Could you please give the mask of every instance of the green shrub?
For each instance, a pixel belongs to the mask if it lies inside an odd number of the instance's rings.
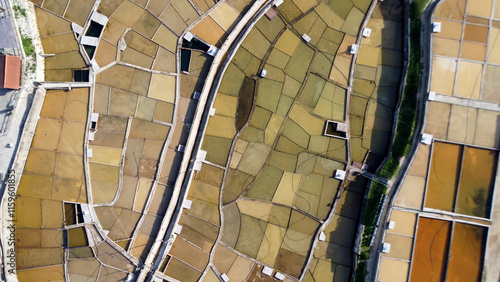
[[[364,262],[359,262],[357,265],[357,267],[354,281],[357,282],[361,282],[365,281],[365,277],[367,274],[368,273],[367,270],[366,262],[362,261]]]
[[[35,48],[31,39],[32,38],[27,37],[23,34],[21,35],[23,48],[25,52],[26,56],[35,56]]]
[[[370,252],[368,251],[366,252],[362,252],[360,256],[361,260],[368,260],[370,256]]]
[[[384,165],[381,170],[379,174],[382,177],[387,179],[391,179],[395,174],[399,166],[399,159],[392,157],[388,159],[388,160]]]

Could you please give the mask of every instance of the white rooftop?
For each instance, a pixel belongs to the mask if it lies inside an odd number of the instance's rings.
[[[267,70],[266,69],[262,69],[261,74],[260,72],[260,77],[265,78],[267,74]]]
[[[192,205],[192,201],[187,199],[186,199],[183,204],[183,208],[188,210],[190,209]]]
[[[441,32],[441,22],[437,22],[433,23],[433,33],[437,33]]]
[[[342,170],[337,169],[335,172],[335,178],[339,180],[344,180],[346,175],[346,172]]]
[[[194,38],[194,34],[190,32],[188,32],[184,35],[184,39],[189,42]]]
[[[371,35],[371,31],[373,31],[369,28],[364,28],[362,34],[363,37],[369,37]]]
[[[216,112],[216,109],[215,108],[211,108],[209,112],[209,116],[214,116]]]
[[[394,230],[395,225],[395,221],[390,221],[388,227],[388,228],[392,230],[393,228]]]
[[[211,45],[208,51],[207,50],[207,54],[213,57],[215,57],[218,52],[218,48],[212,45]]]
[[[274,276],[275,278],[281,281],[282,281],[286,278],[285,277],[282,273],[278,272],[277,272],[276,273]]]
[[[319,236],[319,240],[321,241],[325,241],[326,239],[326,235],[323,233],[325,232],[321,232]]]
[[[358,52],[359,46],[360,45],[354,44],[353,44],[350,49],[350,54],[356,54]]]
[[[177,148],[177,151],[182,153],[183,152],[185,151],[185,146],[180,144],[179,144]]]
[[[428,100],[433,101],[434,101],[436,96],[436,92],[432,91],[429,92]]]
[[[431,144],[433,139],[433,135],[429,134],[423,133],[421,138],[421,142],[425,144],[425,145],[429,145]]]
[[[229,276],[228,278],[227,274],[223,273],[222,275],[221,273],[221,277],[224,282],[228,282],[229,280]]]
[[[99,117],[99,114],[97,113],[92,113],[91,118],[91,122],[97,122]]]
[[[273,272],[273,269],[269,267],[265,266],[264,265],[262,272],[264,274],[268,276],[271,276]]]
[[[384,243],[383,245],[382,252],[385,253],[389,253],[391,248],[391,244],[389,243]]]
[[[307,34],[304,34],[303,33],[302,38],[306,43],[308,43],[312,40],[311,39]]]
[[[174,228],[174,233],[176,234],[180,234],[182,230],[182,226],[180,225],[176,225]]]
[[[197,160],[204,161],[206,157],[207,153],[208,152],[200,149],[197,154]]]

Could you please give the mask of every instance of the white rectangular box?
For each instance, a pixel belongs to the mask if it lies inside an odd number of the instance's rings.
[[[325,241],[326,240],[326,236],[324,232],[321,232],[319,236],[319,241]]]
[[[207,151],[205,151],[200,149],[197,154],[197,158],[196,159],[200,161],[204,161],[206,159]]]
[[[369,37],[371,35],[371,31],[373,31],[369,28],[364,28],[362,34],[363,37]]]
[[[385,253],[389,253],[391,248],[391,244],[389,243],[384,243],[383,245],[382,252]]]
[[[428,100],[433,101],[434,101],[436,96],[436,92],[432,91],[429,92]]]
[[[395,221],[390,221],[388,225],[388,229],[392,229],[391,230],[395,228]]]
[[[354,44],[353,44],[350,49],[350,54],[356,54],[358,52],[359,46],[360,45]]]
[[[308,43],[312,40],[311,39],[307,34],[304,34],[303,33],[302,38],[306,43]]]
[[[441,32],[441,22],[437,22],[433,23],[433,33],[437,33]]]
[[[209,116],[214,116],[216,112],[216,109],[215,108],[211,108],[209,112]]]
[[[286,278],[285,277],[282,273],[278,272],[277,272],[276,273],[274,276],[275,278],[281,281],[282,281]]]
[[[217,54],[219,49],[216,47],[211,45],[208,51],[207,50],[207,54],[213,57],[215,57]]]
[[[346,172],[342,170],[338,169],[335,172],[335,178],[339,180],[344,180],[346,175]]]
[[[98,120],[99,114],[97,113],[92,113],[91,118],[91,122],[97,122]]]
[[[423,132],[421,139],[421,143],[422,143],[426,145],[430,145],[431,144],[433,139],[433,135],[428,134],[424,133]]]
[[[180,225],[176,225],[174,228],[174,233],[176,234],[180,234],[182,230],[182,226]]]
[[[190,209],[192,205],[192,201],[187,199],[186,199],[183,204],[183,208],[188,210]]]
[[[194,34],[190,32],[188,32],[184,35],[184,39],[189,42],[194,38]]]
[[[271,276],[273,272],[273,269],[269,267],[265,266],[264,265],[262,272],[264,274],[268,276]]]
[[[183,152],[185,151],[185,146],[180,144],[179,144],[177,148],[177,151],[182,153]]]

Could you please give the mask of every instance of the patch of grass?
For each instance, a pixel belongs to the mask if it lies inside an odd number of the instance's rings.
[[[26,11],[26,10],[17,5],[14,5],[13,8],[15,15],[16,18],[25,17],[27,16]]]
[[[35,48],[33,44],[32,39],[28,37],[21,33],[21,36],[23,48],[25,52],[26,56],[31,57],[29,56],[35,57]]]

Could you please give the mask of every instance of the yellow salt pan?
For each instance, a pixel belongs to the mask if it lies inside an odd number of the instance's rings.
[[[275,262],[279,252],[281,244],[286,232],[287,231],[283,228],[272,224],[268,224],[265,233],[264,239],[261,244],[257,257],[258,260],[269,265],[273,266]]]
[[[221,4],[215,9],[210,13],[210,17],[214,19],[223,29],[227,31],[235,21],[239,15],[239,13],[234,10],[227,2],[224,2]]]
[[[272,201],[278,203],[288,205],[292,205],[300,183],[302,176],[301,174],[296,174],[289,172],[284,172],[284,173],[276,191]]]
[[[167,102],[171,103],[175,103],[175,76],[164,75],[160,74],[152,74],[151,85],[148,93],[148,97],[153,98]]]
[[[239,209],[241,213],[263,220],[268,220],[269,215],[272,207],[272,203],[267,203],[255,201],[244,199],[245,200],[240,200],[237,204]]]

